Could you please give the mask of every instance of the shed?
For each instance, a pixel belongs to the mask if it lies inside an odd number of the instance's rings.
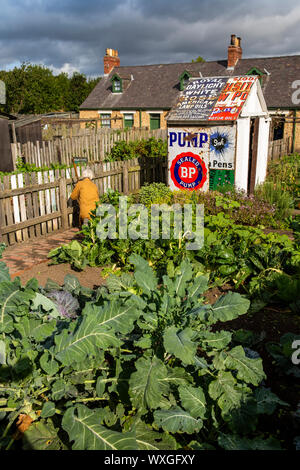
[[[7,172],[14,170],[14,166],[12,158],[11,145],[11,137],[10,128],[9,124],[15,120],[16,118],[8,113],[0,112],[0,171]]]
[[[169,186],[174,190],[213,190],[224,184],[234,184],[237,189],[241,189],[252,194],[255,186],[265,180],[267,167],[270,119],[258,76],[245,75],[232,77],[211,77],[191,78],[167,117],[168,135],[168,164]]]

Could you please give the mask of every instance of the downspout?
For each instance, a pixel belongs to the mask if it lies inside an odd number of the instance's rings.
[[[139,119],[140,129],[142,126],[142,112],[143,111],[139,110]]]
[[[294,113],[293,130],[293,136],[292,149],[292,153],[296,152],[295,151],[295,147],[296,133],[296,121],[297,115],[297,111],[295,108]]]

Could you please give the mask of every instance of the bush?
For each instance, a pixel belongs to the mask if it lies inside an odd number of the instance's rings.
[[[292,154],[294,155],[285,156],[279,160],[273,161],[268,163],[267,181],[274,183],[279,184],[283,190],[289,193],[295,201],[295,202],[300,199],[299,180],[300,176],[299,173],[300,169],[299,160],[300,157],[299,154]]]
[[[156,139],[152,137],[146,140],[144,139],[138,141],[132,142],[120,141],[115,143],[110,153],[106,154],[106,161],[122,161],[140,157],[150,157],[167,158],[167,141],[163,141],[162,139]]]
[[[141,189],[139,193],[139,202],[149,208],[152,204],[161,204],[165,203],[168,204],[172,203],[173,195],[171,189],[162,183],[153,183],[151,184],[145,184]]]
[[[275,218],[278,220],[282,220],[290,216],[294,205],[294,201],[292,195],[287,191],[285,189],[283,184],[266,181],[266,182],[260,185],[255,189],[255,193],[257,197],[262,199],[262,200],[275,206]]]

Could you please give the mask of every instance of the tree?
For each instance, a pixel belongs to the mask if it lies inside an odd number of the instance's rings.
[[[199,56],[194,60],[192,60],[192,63],[205,62],[205,59],[200,56]]]
[[[16,67],[10,71],[0,71],[0,80],[4,81],[6,85],[6,105],[1,106],[1,110],[11,113],[40,114],[57,111],[78,111],[80,105],[86,98],[100,79],[87,79],[85,75],[77,72],[76,71],[70,79],[65,72],[55,76],[50,68],[43,66],[24,63],[20,67]]]

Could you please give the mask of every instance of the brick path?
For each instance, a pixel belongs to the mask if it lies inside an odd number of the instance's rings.
[[[79,229],[77,228],[73,228],[67,231],[58,231],[51,235],[44,237],[36,238],[32,240],[7,247],[4,251],[2,260],[6,263],[13,278],[34,265],[48,261],[47,255],[52,249],[68,243],[77,237]]]

